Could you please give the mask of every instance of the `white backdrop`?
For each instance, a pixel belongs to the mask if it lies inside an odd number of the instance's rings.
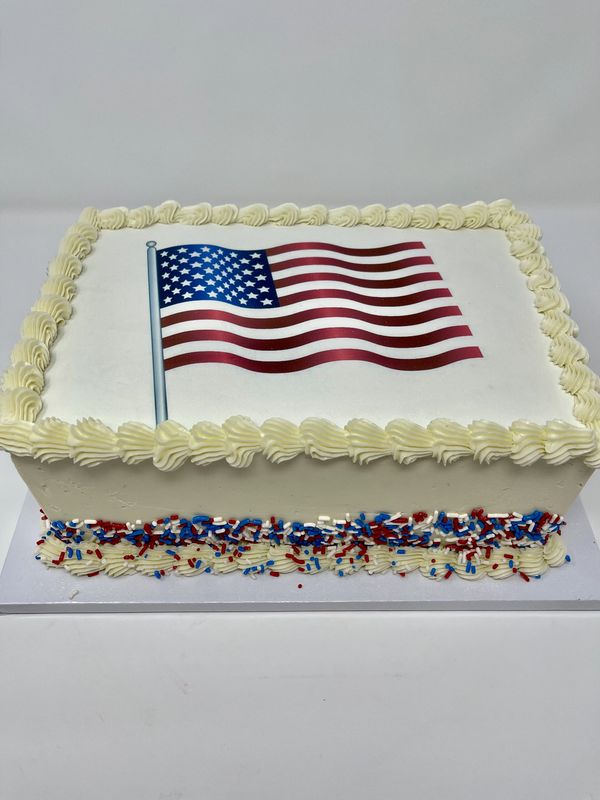
[[[536,217],[596,370],[600,371],[597,307],[600,278],[599,48],[600,4],[595,0],[367,0],[0,0],[0,274],[10,290],[0,292],[0,371],[17,336],[19,323],[38,294],[41,275],[66,227],[82,206],[157,204],[170,196],[180,201],[327,203],[467,202],[508,196]],[[330,797],[389,799],[403,788],[409,797],[472,800],[600,798],[599,712],[600,613],[444,614],[187,615],[50,616],[0,618],[0,781],[1,800],[97,800],[186,800],[199,797],[281,798]],[[26,491],[4,453],[0,455],[0,564]],[[600,481],[592,480],[584,492],[586,508],[600,531]]]
[[[0,90],[2,174],[0,203],[5,207],[157,204],[170,196],[180,201],[327,203],[465,202],[507,196],[520,204],[597,202],[600,183],[600,106],[598,99],[600,3],[592,0],[505,0],[501,3],[478,0],[301,0],[105,0],[95,3],[78,0],[1,0]]]

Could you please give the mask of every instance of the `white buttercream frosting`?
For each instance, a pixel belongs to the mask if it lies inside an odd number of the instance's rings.
[[[321,460],[346,456],[361,464],[389,456],[407,465],[422,457],[434,457],[445,465],[465,456],[487,463],[506,456],[524,467],[542,458],[553,464],[562,464],[572,458],[583,458],[591,467],[599,464],[600,397],[598,377],[587,367],[588,353],[576,340],[577,327],[567,314],[569,308],[538,239],[542,235],[526,214],[515,209],[507,199],[487,204],[479,201],[466,206],[400,205],[388,208],[376,203],[360,209],[350,205],[332,209],[318,205],[300,208],[288,202],[272,209],[260,203],[240,209],[230,204],[212,207],[208,202],[182,208],[176,201],[129,210],[121,207],[104,210],[84,209],[78,222],[65,233],[58,256],[51,262],[41,295],[22,324],[22,339],[12,351],[11,366],[5,375],[1,409],[6,421],[1,445],[16,455],[26,451],[43,460],[71,457],[79,464],[93,465],[117,457],[132,465],[151,458],[160,469],[174,469],[188,459],[201,466],[225,458],[232,466],[247,467],[258,452],[277,464],[303,453]],[[426,427],[407,420],[393,420],[384,427],[363,419],[353,419],[343,428],[325,419],[308,418],[299,425],[280,419],[268,420],[260,427],[246,417],[232,417],[222,425],[204,421],[188,429],[174,423],[156,430],[139,422],[125,422],[116,432],[100,420],[86,419],[73,424],[51,418],[30,426],[40,413],[44,374],[59,327],[69,319],[83,260],[88,256],[101,229],[142,228],[157,224],[244,224],[372,226],[460,229],[489,227],[504,230],[513,255],[518,260],[541,317],[539,324],[550,341],[550,359],[561,369],[560,384],[573,398],[574,415],[584,427],[556,419],[542,425],[519,420],[507,427],[494,422],[477,420],[466,427],[451,420],[434,420]],[[8,424],[15,424],[15,437],[7,436]]]
[[[118,457],[118,442],[116,434],[101,421],[93,418],[79,420],[75,425],[70,426],[70,435],[69,440],[71,451],[71,455],[75,463],[85,466],[93,467],[101,463]]]

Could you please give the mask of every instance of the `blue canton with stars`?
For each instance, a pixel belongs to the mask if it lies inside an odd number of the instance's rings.
[[[248,251],[234,250],[215,245],[180,245],[157,250],[157,261],[160,307],[166,309],[180,303],[198,301],[221,301],[237,307],[262,309],[278,307],[279,303],[266,252],[262,250]]]

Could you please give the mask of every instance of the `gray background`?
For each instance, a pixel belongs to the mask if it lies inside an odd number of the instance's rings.
[[[454,0],[301,0],[145,0],[51,0],[1,0],[0,88],[2,173],[0,205],[25,207],[96,206],[156,204],[171,196],[185,204],[201,201],[327,203],[467,202],[507,196],[521,204],[598,202],[600,117],[598,97],[600,5],[596,0]]]

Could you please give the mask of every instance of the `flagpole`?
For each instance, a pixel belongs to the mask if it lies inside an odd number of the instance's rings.
[[[147,262],[151,340],[153,372],[155,416],[156,426],[168,419],[165,374],[164,369],[159,297],[158,283],[156,241],[149,241],[146,243],[147,249]]]

